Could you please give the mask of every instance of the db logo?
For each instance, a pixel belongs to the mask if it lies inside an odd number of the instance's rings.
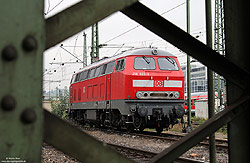
[[[155,80],[154,84],[156,88],[157,87],[163,87],[164,83],[163,80]]]

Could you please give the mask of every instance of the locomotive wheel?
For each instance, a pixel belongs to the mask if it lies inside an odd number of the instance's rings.
[[[86,125],[85,124],[84,120],[80,121],[78,121],[78,124],[82,126]]]
[[[135,128],[138,129],[142,126],[142,119],[140,117],[136,116],[134,117],[133,118],[133,123]]]
[[[161,127],[156,127],[157,134],[161,134],[161,133],[163,130],[163,128]]]
[[[142,132],[143,132],[143,131],[145,128],[142,124],[139,128],[139,131]]]
[[[130,124],[129,124],[125,126],[127,127],[126,128],[127,132],[131,133],[132,132],[134,131],[134,126]]]

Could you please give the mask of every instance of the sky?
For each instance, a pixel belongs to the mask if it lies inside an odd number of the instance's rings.
[[[147,47],[152,46],[169,52],[178,57],[181,65],[186,63],[186,55],[177,48],[170,44],[128,17],[120,12],[116,12],[98,23],[99,33],[99,44],[107,44],[109,45],[100,49],[100,58],[112,56],[122,51],[132,47]],[[44,82],[43,89],[47,91],[58,88],[62,88],[69,87],[71,78],[74,72],[78,72],[83,66],[83,64],[76,61],[77,59],[70,54],[73,54],[82,60],[83,48],[83,32],[87,33],[87,42],[88,64],[90,64],[91,28],[88,28],[44,52],[44,61],[43,74]],[[182,29],[186,31],[186,0],[143,0],[139,1]],[[195,37],[204,43],[206,39],[205,18],[205,1],[197,0],[190,0],[190,27],[191,35]],[[66,8],[80,1],[78,0],[44,0],[45,7],[44,12],[46,18],[52,16]],[[66,51],[59,46],[62,44]]]

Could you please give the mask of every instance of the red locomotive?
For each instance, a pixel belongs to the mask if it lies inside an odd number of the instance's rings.
[[[160,50],[147,48],[125,51],[118,55],[98,61],[86,67],[80,72],[74,74],[71,81],[69,99],[69,116],[74,119],[83,124],[87,123],[98,126],[107,126],[117,128],[125,128],[130,131],[136,129],[142,130],[145,128],[156,128],[157,132],[162,132],[163,128],[167,128],[171,125],[178,123],[178,118],[182,118],[185,112],[184,107],[184,77],[177,58],[170,53]]]

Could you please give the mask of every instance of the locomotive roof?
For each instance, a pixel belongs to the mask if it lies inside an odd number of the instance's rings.
[[[136,55],[143,55],[147,56],[147,55],[164,56],[171,56],[175,57],[174,55],[168,52],[161,50],[149,48],[141,48],[139,49],[135,49],[124,51],[123,51],[120,53],[114,56],[103,59],[85,67],[81,70],[81,72],[87,69],[89,69],[93,67],[95,67],[104,63],[108,63],[107,62],[115,60],[115,59],[127,56]]]
[[[120,55],[125,54],[125,56],[130,55],[153,55],[168,56],[174,56],[174,55],[168,52],[161,50],[149,48],[141,48],[143,49],[138,49],[130,50],[123,52],[117,55]],[[153,52],[154,51],[156,52]],[[154,54],[155,53],[157,54]]]

